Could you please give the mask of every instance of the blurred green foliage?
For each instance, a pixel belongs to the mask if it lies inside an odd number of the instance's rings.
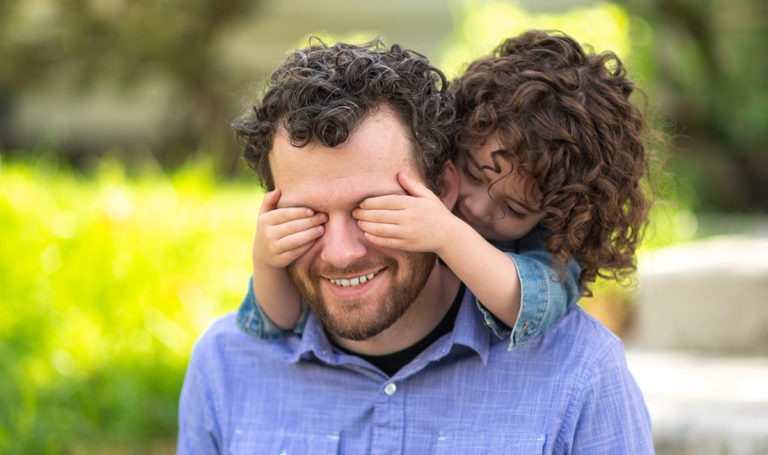
[[[0,227],[4,241],[0,242],[0,408],[0,454],[67,453],[70,448],[85,445],[87,454],[105,444],[139,449],[157,438],[173,438],[176,431],[176,404],[191,344],[216,316],[234,309],[245,292],[250,271],[250,245],[261,195],[256,186],[215,184],[209,162],[186,167],[167,178],[158,173],[147,173],[139,179],[126,177],[117,161],[105,161],[94,178],[85,180],[45,165],[7,163],[0,166]]]
[[[234,166],[237,156],[235,149],[226,147],[231,117],[231,94],[237,89],[232,75],[227,73],[216,47],[219,37],[240,18],[254,12],[261,2],[249,0],[71,0],[63,1],[37,0],[26,2],[0,0],[0,94],[0,138],[7,140],[14,136],[7,130],[9,122],[3,115],[12,115],[14,106],[19,97],[42,88],[64,88],[69,92],[84,92],[106,86],[112,91],[125,97],[136,96],[132,90],[141,85],[159,84],[163,101],[172,107],[164,107],[156,137],[147,139],[158,162],[168,168],[179,166],[197,147],[206,146],[217,154],[216,167],[225,171]],[[57,153],[66,153],[75,163],[84,161],[87,141],[81,141],[73,147],[57,149]],[[80,114],[75,103],[71,116]],[[46,103],[53,104],[61,100],[53,98]]]
[[[258,87],[276,62],[266,62],[265,53],[274,57],[271,41],[285,42],[278,26],[255,42],[248,30],[265,24],[276,6],[244,0],[108,0],[34,0],[23,2],[0,1],[0,148],[32,150],[43,137],[80,169],[108,148],[137,147],[140,151],[124,150],[122,156],[132,162],[149,156],[167,170],[176,168],[202,148],[212,155],[218,175],[232,175],[237,169],[237,148],[227,127],[240,108],[235,98],[247,86]],[[759,57],[768,38],[768,3],[763,0],[622,0],[615,2],[545,2],[552,10],[547,12],[534,0],[455,0],[449,2],[453,20],[453,29],[423,31],[442,46],[430,57],[453,76],[474,57],[487,53],[504,38],[530,28],[561,29],[600,51],[611,49],[626,61],[631,74],[649,95],[649,106],[657,124],[671,139],[667,167],[677,175],[695,211],[766,213],[768,202],[768,60]],[[334,0],[328,8],[338,8],[337,23],[319,23],[313,32],[333,36],[371,38],[373,33],[349,29],[357,21],[343,8],[346,0]],[[295,22],[312,22],[317,3],[290,0],[279,17],[287,23],[283,33],[296,33]],[[394,17],[424,14],[424,9],[400,2],[378,28],[373,21],[365,21],[366,30],[385,31]],[[46,115],[59,119],[54,133],[46,129]],[[89,119],[80,123],[68,120],[83,116]],[[366,15],[363,5],[352,14]]]
[[[562,12],[530,12],[513,2],[490,1],[475,1],[454,2],[455,28],[442,42],[435,60],[440,68],[451,78],[458,77],[469,63],[475,59],[487,55],[506,38],[518,35],[530,29],[559,30],[573,37],[579,42],[591,45],[596,52],[611,50],[624,59],[633,50],[633,44],[630,39],[630,17],[624,9],[614,3],[600,3],[592,6],[578,8]]]
[[[667,164],[695,195],[693,209],[699,211],[744,212],[768,213],[768,60],[762,58],[768,37],[768,2],[761,0],[624,0],[623,4],[628,12],[642,19],[650,31],[650,41],[644,49],[643,70],[648,77],[647,88],[654,103],[658,103],[666,113],[667,129],[677,134],[673,142],[673,152]]]

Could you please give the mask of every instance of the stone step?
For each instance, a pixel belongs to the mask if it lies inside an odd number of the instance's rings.
[[[768,455],[768,356],[726,356],[678,351],[654,351],[629,348],[627,354],[629,368],[643,392],[651,417],[657,455]]]
[[[642,257],[639,266],[639,286],[636,301],[634,322],[626,338],[633,346],[657,349],[678,349],[725,353],[768,354],[768,238],[755,237],[719,236],[653,251]]]

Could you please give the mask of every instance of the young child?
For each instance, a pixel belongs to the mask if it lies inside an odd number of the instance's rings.
[[[644,144],[649,131],[642,112],[628,100],[637,87],[626,78],[622,63],[613,53],[587,54],[574,39],[559,33],[531,31],[502,43],[492,55],[475,61],[452,87],[457,103],[459,124],[454,138],[460,179],[459,199],[451,213],[435,195],[411,176],[400,173],[397,179],[408,194],[366,198],[352,213],[369,242],[380,247],[436,253],[476,297],[487,324],[498,336],[510,336],[510,349],[523,344],[555,322],[582,295],[590,295],[588,284],[599,276],[621,281],[635,270],[635,253],[651,203],[640,181],[649,175],[649,153]],[[322,236],[326,215],[303,208],[276,208],[281,194],[278,188],[264,196],[254,246],[254,276],[246,304],[254,306],[249,315],[249,333],[265,338],[275,337],[292,330],[300,334],[307,312],[284,269]]]

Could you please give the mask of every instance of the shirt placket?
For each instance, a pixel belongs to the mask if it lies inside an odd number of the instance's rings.
[[[405,427],[405,382],[388,381],[381,385],[373,414],[372,455],[381,455],[398,454],[402,453]]]

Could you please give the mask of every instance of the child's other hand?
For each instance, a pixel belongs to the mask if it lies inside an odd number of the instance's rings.
[[[449,240],[448,227],[455,217],[435,194],[420,182],[399,171],[397,180],[408,195],[389,195],[374,197],[363,200],[353,212],[353,216],[369,241],[378,246],[416,252],[439,252]]]
[[[323,213],[316,213],[309,208],[301,207],[277,208],[277,204],[281,196],[281,191],[277,189],[265,195],[259,212],[257,228],[253,248],[253,260],[255,269],[262,265],[266,265],[276,268],[283,268],[287,266],[309,249],[317,238],[323,235],[324,231],[323,223],[327,222],[327,216]]]

